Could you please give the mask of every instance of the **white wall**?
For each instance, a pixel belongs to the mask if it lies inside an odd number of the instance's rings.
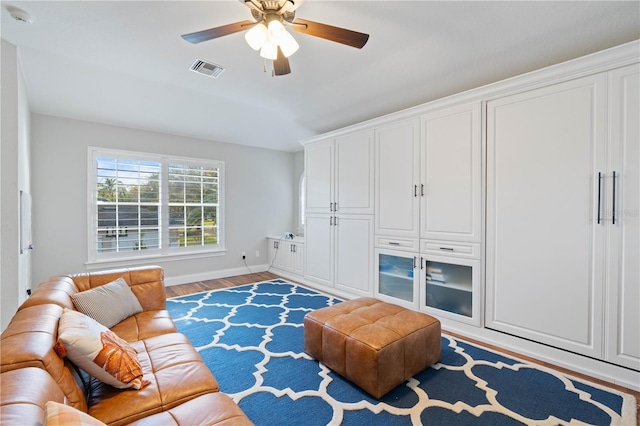
[[[250,147],[164,134],[37,114],[32,114],[32,141],[33,231],[36,248],[33,252],[33,282],[39,282],[52,275],[82,272],[87,270],[87,151],[89,146],[219,160],[225,161],[225,217],[227,254],[223,256],[177,261],[150,261],[139,264],[158,264],[164,267],[167,284],[174,284],[249,272],[242,263],[241,252],[246,252],[248,266],[267,266],[267,254],[266,235],[279,234],[291,229],[293,222],[292,205],[297,198],[292,189],[294,160],[291,153]],[[261,253],[256,258],[256,250]]]
[[[0,167],[0,301],[1,310],[0,328],[4,330],[17,308],[26,298],[26,290],[31,288],[31,251],[20,254],[19,233],[19,191],[30,193],[30,113],[26,90],[16,47],[2,39],[1,44],[1,126]]]

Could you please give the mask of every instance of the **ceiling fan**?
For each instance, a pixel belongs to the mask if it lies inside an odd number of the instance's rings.
[[[286,32],[285,25],[290,26],[294,31],[362,49],[370,35],[317,22],[295,18],[295,10],[302,4],[303,0],[238,0],[250,8],[254,21],[247,20],[182,35],[182,39],[195,44],[249,29],[245,36],[248,43],[254,50],[259,50],[262,57],[273,60],[273,69],[276,76],[289,74],[291,72],[288,57],[298,49],[298,44],[290,33]]]

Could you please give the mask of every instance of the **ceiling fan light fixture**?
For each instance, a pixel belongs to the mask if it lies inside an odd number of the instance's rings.
[[[295,39],[290,33],[285,30],[285,34],[279,42],[279,44],[284,55],[287,58],[294,53],[299,49],[299,45]]]
[[[284,37],[287,32],[282,24],[279,20],[273,19],[268,24],[268,31],[270,40],[280,43],[281,38]]]
[[[266,41],[262,46],[262,47],[260,51],[260,56],[266,59],[275,60],[277,57],[277,49],[278,45],[275,43],[270,41]]]
[[[266,27],[263,23],[259,23],[250,30],[245,34],[245,38],[247,42],[253,50],[260,50],[263,45],[268,39],[269,35],[268,31]]]

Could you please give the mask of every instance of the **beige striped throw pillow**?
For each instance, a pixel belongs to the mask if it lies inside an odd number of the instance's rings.
[[[108,328],[112,327],[128,317],[140,312],[143,310],[138,300],[124,279],[121,278],[117,280],[102,286],[74,294],[71,296],[76,309]]]

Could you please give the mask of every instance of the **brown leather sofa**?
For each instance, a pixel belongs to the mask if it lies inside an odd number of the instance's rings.
[[[219,391],[218,383],[186,336],[178,332],[167,310],[163,270],[159,267],[141,267],[50,278],[41,284],[19,309],[0,338],[0,423],[10,425],[41,425],[44,421],[44,409],[46,401],[53,401],[71,406],[109,425],[248,425],[252,424],[237,405],[227,396]],[[106,284],[123,277],[140,303],[144,311],[127,318],[110,329],[127,342],[137,351],[144,378],[151,383],[139,390],[113,388],[90,376],[67,360],[59,357],[54,350],[58,332],[58,323],[64,308],[75,309],[71,298],[72,294]]]

